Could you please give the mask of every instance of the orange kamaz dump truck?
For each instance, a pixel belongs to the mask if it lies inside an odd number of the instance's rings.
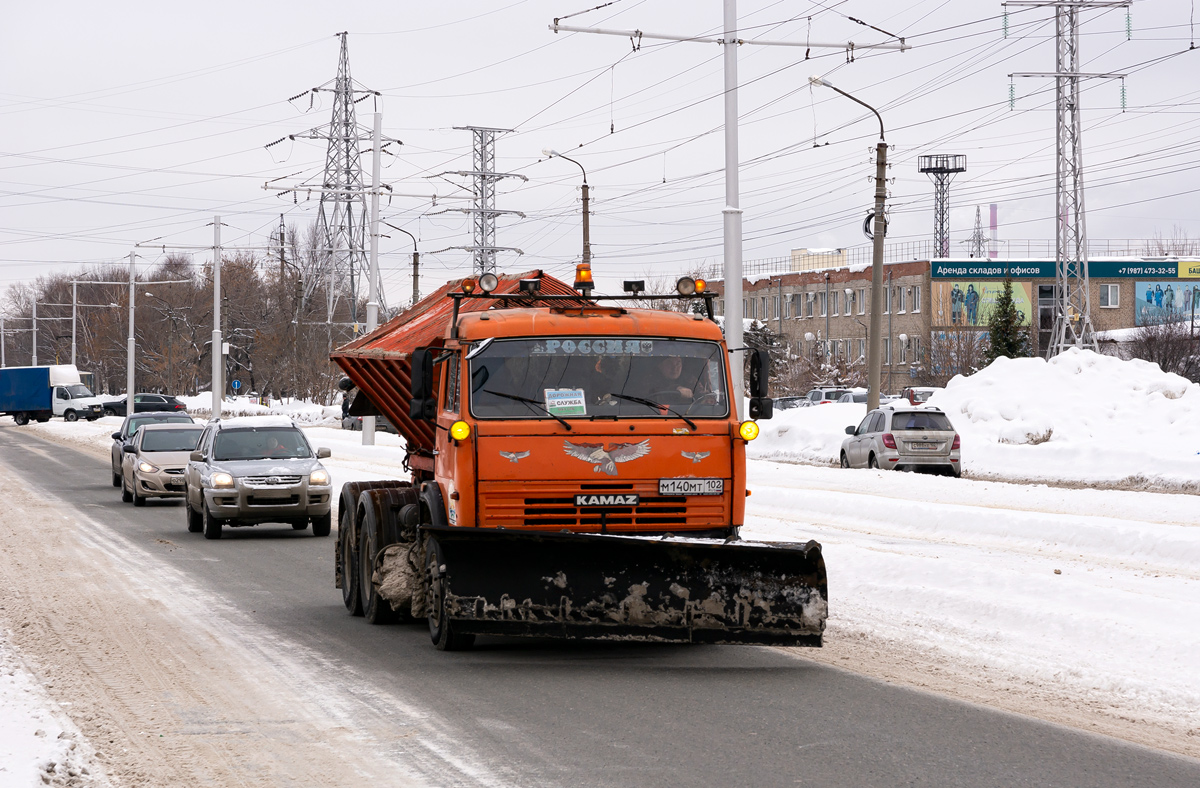
[[[574,288],[537,270],[515,277],[489,275],[451,282],[378,329],[331,354],[347,375],[342,388],[356,389],[351,414],[387,416],[407,441],[406,480],[346,483],[341,492],[335,578],[348,610],[373,622],[427,617],[432,641],[442,650],[470,647],[476,635],[643,639],[820,646],[827,615],[827,582],[820,544],[751,544],[738,539],[747,497],[745,447],[759,432],[755,421],[739,422],[729,365],[743,360],[727,348],[703,282],[682,278],[678,295],[653,300],[685,304],[683,311],[634,308],[647,299],[635,281],[618,298],[591,295],[590,270],[582,269]],[[770,417],[764,353],[751,363],[751,415]]]

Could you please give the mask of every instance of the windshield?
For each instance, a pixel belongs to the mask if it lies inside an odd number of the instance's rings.
[[[80,384],[68,386],[66,388],[71,398],[75,399],[82,398],[86,398],[94,396],[92,392],[85,386]]]
[[[714,342],[671,339],[630,339],[626,337],[560,337],[552,339],[495,340],[470,361],[470,412],[478,418],[534,419],[637,418],[724,417],[729,414],[721,346]]]
[[[284,428],[256,428],[223,430],[217,435],[213,452],[214,460],[242,460],[310,458],[312,454],[302,433],[298,429],[282,427]]]
[[[170,423],[177,423],[190,424],[194,423],[190,417],[184,414],[176,416],[160,417],[136,418],[130,419],[128,425],[128,433],[131,437],[143,424]]]
[[[923,412],[900,412],[893,415],[892,429],[897,431],[910,430],[952,431],[952,427],[947,417],[941,413]]]
[[[191,451],[195,450],[201,431],[200,427],[190,429],[150,430],[142,437],[141,450],[145,452],[172,452]]]

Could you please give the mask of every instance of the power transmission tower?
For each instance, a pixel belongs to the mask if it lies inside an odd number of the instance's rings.
[[[1056,71],[1051,73],[1013,73],[1010,77],[1054,77],[1056,86],[1056,266],[1055,321],[1049,344],[1044,350],[1048,359],[1070,347],[1098,350],[1091,319],[1084,195],[1082,144],[1082,108],[1080,102],[1080,80],[1087,78],[1124,78],[1123,74],[1087,73],[1080,71],[1081,62],[1079,37],[1080,17],[1084,10],[1129,7],[1131,0],[1098,0],[1094,2],[1081,0],[1010,0],[1004,6],[1031,7],[1054,7],[1056,15]]]
[[[337,75],[333,81],[307,91],[311,95],[321,92],[333,93],[332,117],[327,127],[318,127],[291,138],[327,140],[328,144],[317,221],[317,238],[321,242],[319,276],[306,277],[304,299],[306,303],[321,282],[326,283],[328,320],[332,321],[335,305],[335,293],[348,292],[351,321],[357,323],[358,287],[369,274],[366,243],[367,205],[359,147],[372,141],[372,130],[357,125],[355,104],[380,93],[358,85],[351,77],[348,54],[347,32],[337,34],[340,39],[340,54]]]
[[[974,228],[973,232],[967,242],[968,248],[968,255],[972,258],[982,258],[988,256],[988,245],[991,239],[988,236],[984,235],[982,221],[981,208],[977,206]]]
[[[918,171],[930,175],[935,187],[934,216],[934,234],[935,256],[944,258],[949,256],[950,243],[949,238],[948,213],[949,207],[948,201],[949,185],[954,175],[966,170],[966,155],[944,154],[922,155],[918,157]]]
[[[495,205],[495,184],[500,179],[514,177],[527,181],[526,176],[510,173],[496,173],[495,168],[495,151],[494,146],[496,135],[512,130],[469,126],[454,129],[471,131],[473,135],[473,170],[448,173],[464,177],[472,177],[474,181],[474,204],[471,208],[453,209],[470,215],[472,223],[472,245],[467,247],[449,247],[473,252],[473,273],[477,276],[496,271],[496,252],[508,251],[524,254],[519,248],[496,246],[495,218],[500,215],[516,215],[524,219],[524,214],[518,211],[497,209]]]

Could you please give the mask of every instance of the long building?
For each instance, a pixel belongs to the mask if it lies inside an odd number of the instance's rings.
[[[937,381],[967,369],[986,346],[988,319],[1007,274],[1013,279],[1013,300],[1030,334],[1034,354],[1042,354],[1054,324],[1056,282],[1054,261],[1043,259],[948,258],[884,263],[883,386],[888,391]],[[865,365],[870,307],[871,265],[856,263],[834,267],[760,275],[743,280],[743,316],[764,322],[769,330],[782,336],[793,354],[837,366]],[[1200,307],[1200,260],[1168,257],[1099,258],[1088,262],[1093,325],[1097,331],[1133,328],[1154,323],[1192,320]],[[724,313],[723,282],[710,282],[719,315]]]

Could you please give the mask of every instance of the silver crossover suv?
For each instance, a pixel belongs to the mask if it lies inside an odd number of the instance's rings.
[[[959,477],[961,473],[960,458],[960,439],[946,415],[934,407],[894,407],[889,405],[869,412],[859,426],[846,428],[847,438],[843,441],[840,454],[840,463],[843,468],[887,468],[915,470],[928,469]]]
[[[330,535],[332,490],[330,475],[318,460],[331,456],[327,448],[319,448],[314,452],[302,431],[284,416],[265,416],[213,421],[206,427],[185,471],[185,510],[189,532],[203,532],[207,539],[220,539],[223,526],[237,527],[269,522],[289,523],[295,530],[304,530],[311,521],[314,537]]]

